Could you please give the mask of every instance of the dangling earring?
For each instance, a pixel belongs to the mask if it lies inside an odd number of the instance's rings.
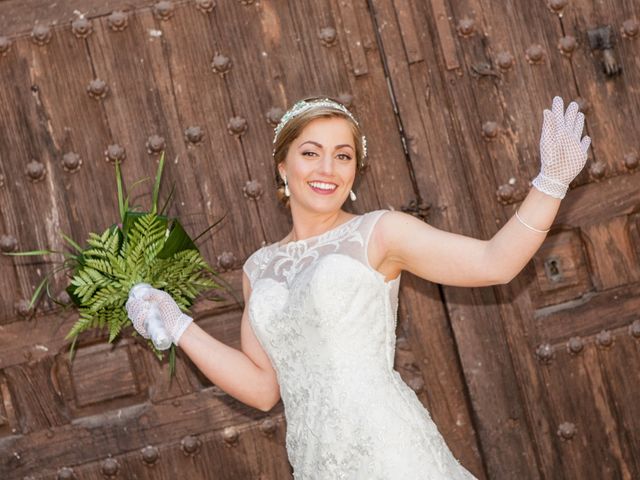
[[[284,180],[285,186],[285,188],[284,193],[285,191],[285,196],[290,197],[290,189],[289,191],[287,180],[285,176]]]
[[[353,201],[355,201],[357,197],[356,198],[356,194],[352,191],[354,190],[350,190],[350,199]]]

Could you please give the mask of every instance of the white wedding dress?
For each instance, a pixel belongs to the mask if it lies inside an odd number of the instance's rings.
[[[463,480],[476,479],[454,457],[424,406],[394,368],[395,335],[399,277],[388,282],[368,263],[367,246],[374,224],[387,210],[376,210],[356,217],[320,235],[282,245],[277,243],[263,246],[249,257],[243,267],[250,280],[252,291],[248,304],[250,324],[272,363],[277,375],[287,424],[286,441],[287,454],[296,480],[385,480],[396,479]]]

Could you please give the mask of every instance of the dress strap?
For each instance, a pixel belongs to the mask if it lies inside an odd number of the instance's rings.
[[[368,246],[374,227],[377,222],[385,213],[391,211],[387,209],[380,209],[370,212],[369,211],[368,220],[363,227],[366,230],[364,231],[365,237],[365,241],[364,245],[365,247],[365,251],[367,250]]]
[[[365,213],[357,229],[357,237],[359,241],[357,245],[352,242],[348,242],[345,246],[345,253],[347,253],[358,260],[370,269],[373,269],[370,264],[368,258],[368,247],[376,222],[389,210],[385,209],[380,209]]]
[[[266,247],[262,247],[251,254],[243,264],[243,270],[247,275],[249,279],[252,290],[254,283],[259,277],[261,272],[265,267],[264,262],[264,254],[266,251]]]

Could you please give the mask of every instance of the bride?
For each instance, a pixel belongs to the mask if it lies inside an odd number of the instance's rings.
[[[562,98],[554,97],[551,110],[545,110],[540,143],[541,171],[532,181],[533,187],[515,214],[490,240],[481,240],[440,230],[403,212],[381,209],[354,216],[341,209],[347,197],[357,198],[352,188],[366,158],[366,141],[355,118],[345,106],[329,98],[311,97],[297,102],[282,118],[275,130],[273,155],[281,201],[290,209],[294,228],[281,241],[259,248],[243,264],[243,287],[245,306],[241,322],[241,350],[233,349],[209,335],[181,311],[168,293],[152,288],[141,298],[131,295],[126,307],[135,328],[145,338],[151,338],[145,321],[151,308],[157,308],[170,338],[214,384],[241,401],[267,413],[282,398],[287,425],[286,446],[295,479],[419,479],[466,480],[476,478],[455,459],[425,407],[393,367],[399,281],[402,270],[440,284],[473,287],[507,283],[522,270],[544,240],[570,183],[585,165],[590,137],[581,138],[585,118],[574,101],[565,110]]]

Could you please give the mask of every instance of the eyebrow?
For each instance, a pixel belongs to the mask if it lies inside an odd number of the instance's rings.
[[[309,140],[300,144],[298,147],[300,147],[306,143],[310,143],[315,145],[320,148],[323,148],[323,146],[315,141]],[[336,149],[344,147],[348,147],[352,149],[353,151],[353,147],[351,145],[347,144],[339,144],[341,145],[336,145]]]

